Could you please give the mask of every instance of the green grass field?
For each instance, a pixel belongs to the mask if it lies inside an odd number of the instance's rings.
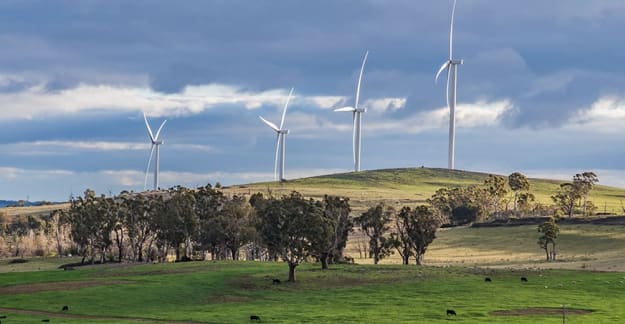
[[[398,265],[396,256],[386,260],[380,265],[332,265],[329,271],[321,271],[318,264],[305,264],[298,268],[296,284],[271,285],[272,278],[287,279],[288,267],[285,263],[247,262],[202,262],[137,265],[117,264],[81,267],[74,271],[58,270],[59,265],[76,259],[34,259],[22,264],[0,263],[0,314],[9,316],[1,323],[36,323],[48,318],[55,323],[154,323],[249,323],[249,315],[258,315],[267,323],[339,322],[368,323],[443,323],[449,321],[468,323],[562,323],[561,316],[556,309],[565,304],[567,308],[592,311],[586,314],[568,314],[567,323],[616,323],[625,318],[625,232],[625,226],[570,225],[563,227],[558,244],[561,261],[549,263],[543,261],[543,253],[536,244],[537,235],[535,226],[485,228],[456,228],[441,230],[425,257],[426,267]],[[510,316],[494,315],[496,311],[516,311],[524,315]],[[446,309],[454,309],[458,315],[448,319],[445,313]],[[60,312],[63,305],[70,306],[69,312]],[[530,279],[527,283],[520,282],[521,275]],[[493,278],[491,283],[483,282],[486,276]],[[367,259],[358,262],[371,262]]]
[[[271,278],[286,278],[287,266],[281,263],[239,262],[193,262],[195,263],[100,267],[68,271],[43,271],[0,274],[0,314],[9,316],[2,323],[35,323],[47,318],[56,323],[100,322],[105,323],[139,323],[163,321],[170,323],[250,323],[249,315],[259,315],[265,323],[357,323],[445,323],[449,320],[466,323],[562,323],[559,313],[549,315],[531,309],[545,307],[551,312],[565,304],[567,308],[592,311],[582,315],[568,315],[568,323],[616,323],[625,317],[625,301],[621,298],[625,288],[623,274],[558,270],[494,270],[465,267],[425,267],[390,265],[333,265],[329,271],[321,271],[317,265],[307,263],[298,269],[298,283],[271,285]],[[495,316],[492,311],[523,311],[524,316]],[[445,309],[454,309],[458,315],[450,319],[446,317]],[[69,312],[60,312],[63,305],[70,306]],[[526,276],[529,281],[522,284],[520,276]],[[491,283],[484,282],[485,275],[493,279]]]
[[[380,201],[404,204],[415,204],[424,203],[436,190],[445,187],[467,186],[473,184],[482,184],[489,174],[483,173],[455,170],[428,168],[405,168],[403,169],[393,169],[366,171],[327,175],[293,180],[282,183],[270,182],[228,187],[227,192],[250,194],[260,191],[265,192],[270,191],[275,194],[284,194],[296,190],[307,196],[319,198],[326,194],[350,197],[357,212]],[[591,193],[590,198],[598,208],[598,212],[605,212],[622,214],[625,203],[625,189],[597,185]],[[552,204],[550,196],[554,194],[563,181],[540,179],[530,179],[531,193],[534,193],[538,202]]]

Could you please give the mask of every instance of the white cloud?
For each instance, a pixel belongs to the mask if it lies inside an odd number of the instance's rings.
[[[617,97],[603,97],[594,102],[589,108],[579,110],[569,121],[567,127],[582,129],[587,132],[589,131],[607,133],[622,133],[622,126],[625,121],[625,100]]]
[[[421,112],[400,120],[384,120],[380,121],[376,119],[365,122],[365,127],[374,131],[381,131],[393,133],[418,133],[429,130],[436,129],[445,129],[449,121],[449,110],[446,106],[434,110]],[[469,128],[489,126],[497,126],[505,113],[514,107],[509,99],[494,102],[480,101],[468,104],[459,104],[456,108],[456,124],[458,128]]]
[[[67,155],[72,152],[81,151],[124,151],[149,150],[151,145],[147,142],[143,143],[139,142],[118,142],[96,141],[35,141],[33,142],[22,142],[0,145],[0,150],[12,155],[28,155],[32,156],[43,155]],[[201,151],[208,152],[215,150],[211,147],[206,145],[192,144],[173,144],[166,144],[168,149],[186,151]]]
[[[372,110],[377,111],[383,112],[388,110],[393,111],[401,109],[405,107],[406,102],[406,98],[382,98],[378,99],[371,99],[364,102],[363,107],[365,107]]]

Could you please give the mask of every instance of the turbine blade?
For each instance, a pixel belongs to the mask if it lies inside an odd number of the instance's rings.
[[[277,131],[281,130],[273,123],[269,121],[268,121],[262,117],[260,115],[259,117],[261,120],[262,121],[271,128],[276,131]]]
[[[451,68],[453,67],[450,67],[447,72],[447,76],[446,91],[446,101],[447,105],[451,110],[449,96],[450,82],[450,78]]]
[[[456,0],[454,0],[453,3],[452,11],[451,16],[450,30],[449,47],[449,59],[450,61],[454,58],[452,56],[453,54],[453,36],[454,24],[454,20],[456,5]]]
[[[147,188],[148,175],[152,157],[154,152],[155,145],[153,144],[152,143],[151,148],[149,158],[146,169],[144,184],[144,192]]]
[[[145,112],[143,114],[145,123],[148,131],[148,134],[152,142],[156,141],[155,140],[152,131],[148,122],[147,119]]]
[[[356,109],[353,107],[344,107],[340,108],[334,109],[334,112],[354,112]]]
[[[164,120],[161,125],[157,131],[155,138],[155,140],[158,140],[159,138],[160,133],[165,124],[166,124],[167,120]]]
[[[355,107],[357,110],[359,106],[359,102],[361,83],[363,74],[368,55],[369,51],[367,50],[364,57],[361,68],[358,81],[356,94],[355,103]]]
[[[274,162],[274,180],[279,180],[278,177],[278,162],[279,156],[280,140],[280,136],[283,134],[278,133],[276,143],[275,164]]]
[[[450,63],[450,61],[446,61],[446,62],[442,64],[442,65],[439,69],[435,77],[435,82],[436,84],[440,75],[445,69],[449,67]]]
[[[356,131],[357,115],[356,117],[357,112],[355,110],[353,113],[353,136],[352,140],[353,144],[353,159],[354,165],[356,162],[356,144],[357,146],[356,139]]]
[[[292,87],[287,98],[287,100],[284,107],[282,116],[280,125],[280,129],[282,129],[284,125],[286,113],[287,111],[288,105],[294,90],[294,87]]]

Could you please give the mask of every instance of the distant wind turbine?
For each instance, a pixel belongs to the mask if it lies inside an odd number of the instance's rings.
[[[160,138],[160,133],[165,124],[168,120],[164,120],[158,129],[155,136],[153,133],[147,119],[145,113],[143,113],[145,124],[147,128],[148,134],[151,141],[151,149],[149,158],[148,163],[146,169],[144,185],[144,190],[148,189],[147,188],[147,184],[148,174],[151,162],[153,155],[155,155],[154,178],[154,184],[153,190],[158,190],[159,186],[159,178],[160,156],[160,145],[164,143]]]
[[[449,132],[448,163],[448,169],[454,169],[455,161],[455,112],[457,88],[457,67],[465,62],[461,59],[453,59],[453,35],[454,19],[456,4],[456,0],[454,0],[452,8],[449,41],[449,57],[447,61],[443,63],[435,77],[435,81],[436,83],[441,73],[447,68],[447,75],[446,98],[450,113]]]
[[[273,123],[265,119],[261,116],[259,116],[262,122],[263,122],[277,133],[276,148],[274,168],[274,179],[277,181],[284,181],[285,157],[285,137],[289,132],[289,130],[283,128],[287,111],[288,105],[294,90],[294,88],[291,88],[284,107],[281,120],[279,128]]]
[[[366,51],[361,67],[357,85],[356,92],[355,103],[353,107],[346,107],[340,108],[333,110],[336,112],[352,112],[353,116],[353,134],[352,138],[353,142],[353,151],[354,169],[356,172],[360,171],[361,145],[362,121],[362,113],[366,113],[366,108],[359,107],[359,102],[361,83],[365,65],[367,60],[368,55],[369,51]]]

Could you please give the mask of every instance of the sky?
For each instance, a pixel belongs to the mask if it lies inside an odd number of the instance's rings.
[[[448,118],[444,82],[434,83],[435,72],[447,58],[451,1],[380,0],[168,1],[52,1],[6,0],[0,4],[0,199],[65,200],[90,188],[104,194],[143,190],[150,145],[142,114],[146,113],[153,129],[168,120],[161,133],[161,187],[180,185],[192,187],[219,182],[224,185],[273,180],[275,133],[259,120],[259,115],[277,124],[290,87],[296,88],[286,116],[286,178],[352,171],[352,126],[350,113],[333,112],[334,108],[353,105],[358,74],[365,51],[370,51],[362,82],[361,103],[368,111],[363,115],[362,170],[407,167],[447,167]],[[568,179],[582,171],[596,171],[602,184],[625,187],[625,126],[625,64],[621,64],[625,23],[625,3],[621,0],[535,0],[517,1],[457,0],[453,56],[465,61],[459,68],[456,144],[456,169],[506,174],[518,171],[533,177]]]

